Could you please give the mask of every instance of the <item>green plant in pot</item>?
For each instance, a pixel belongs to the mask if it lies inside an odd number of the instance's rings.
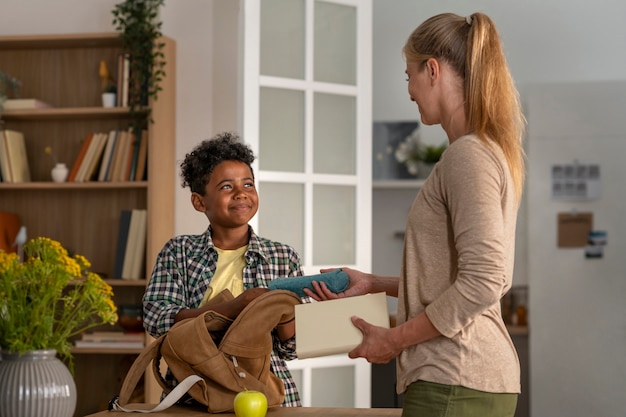
[[[440,145],[426,145],[422,146],[419,152],[419,159],[426,164],[433,164],[437,163],[448,146],[444,143]]]
[[[397,161],[405,166],[408,172],[414,176],[426,177],[430,172],[434,164],[438,162],[448,145],[445,142],[440,145],[429,145],[422,143],[421,134],[418,126],[413,132],[400,141],[395,150],[394,154]]]
[[[3,110],[5,101],[10,97],[19,98],[19,90],[21,86],[21,82],[16,78],[11,76],[0,70],[0,117]]]
[[[159,19],[159,9],[164,4],[164,0],[126,0],[114,6],[112,11],[114,28],[119,31],[123,49],[129,58],[129,92],[128,99],[133,127],[136,132],[146,128],[150,118],[147,106],[151,98],[156,100],[161,89],[160,83],[165,75],[165,57],[162,51],[164,43],[159,41],[162,23]]]

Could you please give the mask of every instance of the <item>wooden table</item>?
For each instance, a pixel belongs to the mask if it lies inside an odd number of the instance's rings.
[[[339,408],[307,407],[273,407],[268,410],[266,417],[305,417],[312,416],[335,417],[400,417],[402,410],[398,408]],[[206,417],[211,414],[207,413],[206,409],[187,407],[173,406],[166,410],[160,412],[147,414],[147,415],[157,417],[171,417],[175,416],[196,417]],[[86,417],[128,417],[146,415],[138,413],[129,413],[118,411],[115,412],[103,411]],[[236,415],[233,413],[221,413],[212,415],[223,417],[231,417]],[[153,408],[148,406],[147,409]]]

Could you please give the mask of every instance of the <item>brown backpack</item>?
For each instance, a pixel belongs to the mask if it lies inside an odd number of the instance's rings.
[[[271,332],[276,326],[294,320],[294,306],[302,302],[295,293],[285,290],[272,290],[256,298],[245,307],[234,321],[213,311],[209,311],[197,317],[184,320],[175,324],[168,333],[158,338],[142,352],[134,362],[124,380],[119,397],[112,399],[109,410],[139,411],[125,408],[136,385],[151,361],[157,381],[168,395],[152,412],[160,411],[172,405],[187,392],[193,399],[206,406],[209,413],[232,412],[235,394],[245,390],[263,391],[267,398],[269,408],[283,404],[285,392],[282,380],[270,371],[270,354],[272,350],[272,339]],[[159,365],[162,357],[180,384],[173,390],[169,389],[160,372]],[[216,302],[232,299],[232,294],[226,290],[217,296]]]

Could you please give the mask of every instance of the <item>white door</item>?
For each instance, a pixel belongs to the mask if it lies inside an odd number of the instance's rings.
[[[241,125],[242,136],[253,148],[258,157],[255,169],[261,202],[259,212],[252,224],[260,235],[292,245],[301,254],[307,274],[319,273],[320,267],[349,266],[368,271],[371,267],[371,53],[371,0],[244,0],[240,24],[243,31],[241,41],[243,56],[240,61],[242,110]],[[369,363],[341,356],[295,362],[291,364],[306,406],[370,407]]]

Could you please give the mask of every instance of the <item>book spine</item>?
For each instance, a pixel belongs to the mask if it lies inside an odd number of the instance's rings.
[[[131,215],[132,212],[129,210],[122,210],[120,218],[118,236],[115,255],[114,274],[114,278],[122,278],[123,269],[127,243],[128,239]]]
[[[90,133],[85,140],[70,172],[68,178],[68,182],[75,182],[78,171],[93,138],[93,133]]]

